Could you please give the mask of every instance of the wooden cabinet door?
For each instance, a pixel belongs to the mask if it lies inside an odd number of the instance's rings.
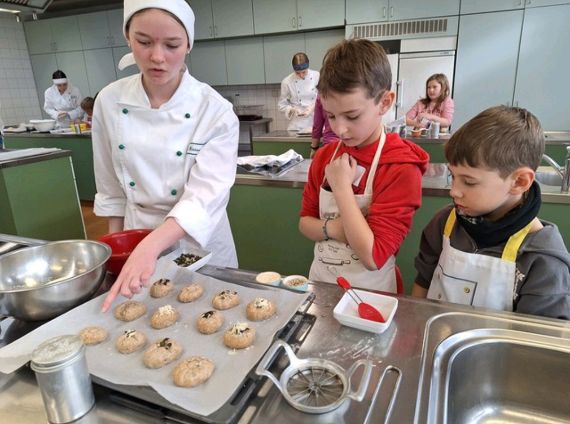
[[[288,75],[293,72],[291,61],[294,54],[305,51],[305,39],[304,34],[290,34],[286,35],[269,36],[263,37],[264,49],[265,75],[266,84],[279,83]]]
[[[349,24],[365,23],[370,22],[378,22],[387,21],[388,17],[389,0],[346,0],[346,23]]]
[[[214,25],[214,37],[231,37],[249,35],[254,35],[252,4],[252,0],[213,0],[212,6]]]
[[[390,0],[390,6],[388,12],[389,20],[393,21],[446,16],[458,15],[460,2],[457,0],[432,0],[428,1],[406,0]]]
[[[455,110],[452,127],[456,130],[468,120],[483,110],[489,107],[502,104],[511,104],[513,95],[517,65],[518,50],[523,19],[523,10],[467,15],[461,16],[460,20],[453,95]]]
[[[570,85],[568,81],[568,69],[570,69],[570,55],[567,54],[570,37],[570,5],[565,5],[526,9],[520,47],[515,93],[515,105],[527,108],[539,118],[545,130],[570,130],[570,122],[568,110],[568,100],[570,96]]]
[[[262,34],[284,32],[293,31],[297,30],[297,0],[253,0],[253,11],[255,31],[256,34]]]
[[[339,26],[344,26],[345,12],[345,0],[299,0],[297,4],[297,25],[298,29],[311,29],[332,27]]]
[[[203,82],[213,85],[228,85],[224,41],[204,41],[195,44],[193,49],[190,54],[190,58],[192,73],[194,77]]]
[[[249,38],[230,40],[225,40],[225,49],[227,69],[228,84],[232,85],[249,84],[265,84],[265,79],[263,45],[263,40],[259,37],[257,38]]]

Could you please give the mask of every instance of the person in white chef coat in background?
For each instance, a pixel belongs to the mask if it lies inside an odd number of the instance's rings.
[[[185,67],[185,57],[191,50],[194,38],[194,15],[186,0],[125,0],[123,30],[132,52],[121,59],[119,69],[136,64],[142,72],[112,83],[99,92],[94,110],[92,135],[97,192],[94,207],[95,215],[109,217],[109,232],[135,228],[149,228],[154,229],[133,251],[104,302],[102,311],[108,310],[117,294],[130,297],[149,284],[158,256],[166,249],[177,244],[201,247],[212,252],[210,263],[237,268],[237,257],[226,209],[231,188],[235,179],[239,131],[239,123],[231,104],[209,86],[194,79]]]
[[[315,103],[317,96],[317,85],[319,81],[319,72],[309,69],[309,59],[305,53],[300,52],[295,54],[292,60],[293,72],[281,81],[281,93],[278,105],[279,110],[285,114],[286,118],[290,121],[287,129],[291,131],[312,130]]]
[[[83,116],[83,111],[80,105],[82,98],[80,90],[69,82],[65,73],[60,70],[56,70],[52,75],[53,81],[53,85],[46,90],[44,94],[44,110],[52,119],[56,120],[56,125],[61,128],[68,127],[70,123]]]

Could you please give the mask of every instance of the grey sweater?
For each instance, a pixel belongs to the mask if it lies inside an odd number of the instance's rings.
[[[513,311],[517,312],[570,320],[570,256],[556,225],[545,221],[540,222],[545,226],[541,230],[528,234],[520,248],[516,262],[516,275]],[[418,273],[415,282],[424,288],[428,289],[442,250],[442,240],[445,223],[453,206],[449,205],[438,211],[422,232],[419,255],[415,258],[415,267]],[[464,252],[475,253],[497,257],[501,256],[506,243],[482,249],[478,249],[474,241],[459,223],[455,224],[450,239],[451,246]]]

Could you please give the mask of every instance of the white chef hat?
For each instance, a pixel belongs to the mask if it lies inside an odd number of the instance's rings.
[[[184,0],[124,0],[124,9],[123,32],[126,38],[126,25],[134,14],[141,10],[151,8],[161,9],[170,12],[180,20],[184,26],[188,35],[189,47],[192,48],[194,40],[194,24],[195,18],[192,10],[188,3]],[[122,57],[118,65],[118,69],[122,70],[127,67],[135,64],[134,56],[131,52]]]

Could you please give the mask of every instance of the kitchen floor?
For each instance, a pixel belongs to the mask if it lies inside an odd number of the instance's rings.
[[[93,212],[93,202],[85,201],[81,201],[81,208],[87,234],[87,238],[91,240],[98,240],[102,236],[108,233],[108,226],[106,218],[97,217]]]

